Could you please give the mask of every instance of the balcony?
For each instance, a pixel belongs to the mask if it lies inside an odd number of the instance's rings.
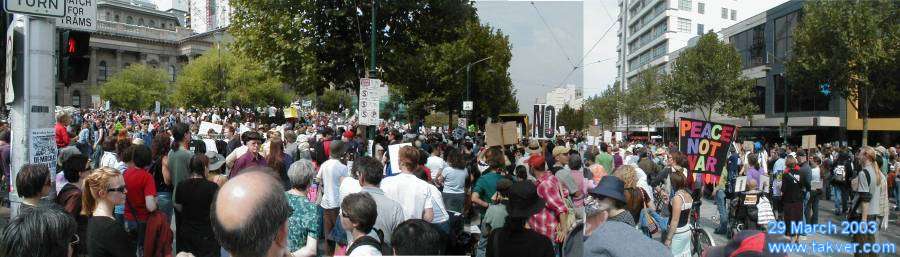
[[[191,34],[189,30],[178,30],[174,31],[170,30],[152,28],[148,27],[108,21],[98,20],[98,24],[97,28],[99,32],[105,33],[118,36],[126,36],[149,40],[168,42],[176,42],[190,36]]]

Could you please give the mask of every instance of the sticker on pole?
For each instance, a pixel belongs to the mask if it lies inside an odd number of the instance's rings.
[[[58,28],[68,29],[89,32],[97,32],[97,8],[95,0],[66,0],[65,15],[57,19],[56,24]]]
[[[66,0],[6,0],[4,5],[7,12],[47,17],[63,17],[65,14],[65,8]],[[90,0],[68,0],[73,2],[84,1],[92,1]]]
[[[463,104],[463,110],[466,111],[472,111],[473,109],[473,102],[471,101],[464,101]]]

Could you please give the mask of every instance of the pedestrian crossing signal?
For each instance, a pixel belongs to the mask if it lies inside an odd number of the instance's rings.
[[[60,82],[68,84],[86,81],[88,76],[90,65],[89,47],[90,33],[70,30],[65,30],[60,32],[59,43],[60,41],[59,58],[59,69],[58,73]]]

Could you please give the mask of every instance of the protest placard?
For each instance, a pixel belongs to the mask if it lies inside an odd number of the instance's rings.
[[[802,141],[801,148],[804,149],[809,149],[816,148],[816,135],[806,135],[802,136]]]
[[[389,145],[388,148],[388,152],[390,160],[391,169],[393,173],[400,173],[399,158],[399,152],[402,147],[406,146],[410,146],[413,144],[407,143],[402,143],[404,144],[399,144]],[[384,175],[388,175],[390,174],[386,174]]]
[[[688,169],[693,172],[719,175],[726,162],[728,148],[728,144],[732,143],[737,133],[737,127],[732,125],[682,118],[679,124],[679,132],[680,150],[687,156],[688,162]]]
[[[207,135],[209,130],[211,129],[217,134],[221,134],[222,132],[222,125],[212,123],[208,122],[201,122],[199,129],[199,135]]]
[[[514,144],[518,143],[518,138],[519,132],[517,129],[515,122],[507,122],[503,123],[489,123],[485,125],[485,142],[487,146],[497,146]]]

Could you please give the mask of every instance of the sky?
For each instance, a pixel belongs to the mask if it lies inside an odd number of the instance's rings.
[[[603,38],[603,32],[610,27],[617,11],[615,0],[557,1],[533,1],[503,0],[476,1],[477,11],[482,23],[498,28],[510,37],[513,57],[510,66],[510,75],[517,92],[520,111],[529,110],[536,101],[543,102],[545,94],[555,88],[571,84],[584,89],[585,96],[591,96],[613,82],[615,77],[615,28],[611,28],[608,34]]]

